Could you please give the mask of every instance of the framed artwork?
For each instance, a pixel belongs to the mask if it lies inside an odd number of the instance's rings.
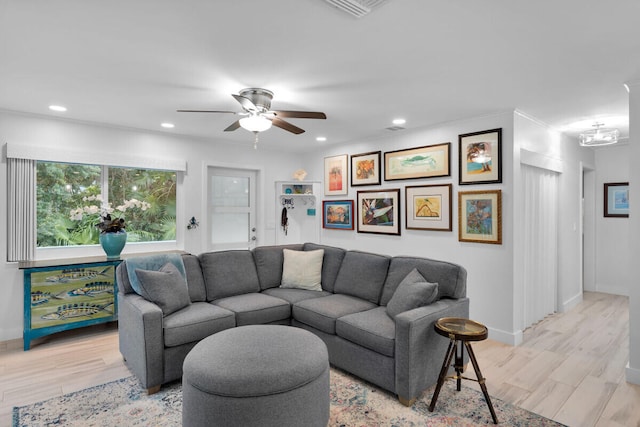
[[[351,186],[378,185],[381,183],[381,162],[381,151],[373,152],[351,155]]]
[[[380,191],[376,190],[368,191],[358,191],[357,196],[357,209],[358,221],[357,231],[361,233],[371,233],[397,235],[401,235],[400,220],[400,189],[388,189]]]
[[[354,230],[353,213],[354,204],[353,200],[344,200],[326,201],[323,201],[323,228],[331,229]]]
[[[488,190],[486,191],[480,191],[458,192],[458,199],[459,241],[495,244],[502,244],[501,190]]]
[[[452,231],[452,184],[445,184],[443,185],[409,186],[405,187],[406,221],[406,229],[426,230]]]
[[[502,128],[460,135],[459,136],[459,184],[463,185],[468,184],[477,184],[498,183],[502,183],[501,148],[501,138]]]
[[[604,217],[608,217],[629,218],[629,182],[624,182],[622,183],[604,183]]]
[[[325,195],[343,195],[347,194],[347,179],[348,175],[347,154],[329,157],[325,157],[324,162],[324,171]]]
[[[450,149],[451,143],[440,144],[388,152],[384,152],[385,172],[385,181],[450,176]]]

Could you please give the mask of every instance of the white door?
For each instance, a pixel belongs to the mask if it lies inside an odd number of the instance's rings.
[[[245,248],[252,249],[256,244],[256,182],[257,174],[255,170],[232,169],[228,168],[208,167],[208,213],[208,250],[238,249]]]

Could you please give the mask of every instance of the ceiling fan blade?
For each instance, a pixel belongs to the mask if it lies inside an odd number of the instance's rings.
[[[258,112],[258,107],[249,99],[245,97],[240,95],[232,94],[232,95],[241,105],[246,111],[253,112]]]
[[[234,122],[226,128],[224,130],[225,132],[238,130],[237,129],[240,127],[240,121],[238,120]]]
[[[296,134],[300,134],[305,132],[304,130],[290,123],[278,118],[279,117],[276,117],[272,119],[272,124],[275,126],[293,133]]]
[[[178,112],[187,112],[206,113],[226,113],[237,114],[237,112],[230,111],[226,111],[208,110],[175,110]]]
[[[277,110],[275,111],[271,111],[280,117],[297,118],[322,119],[326,119],[326,115],[322,112],[300,111],[287,111]]]

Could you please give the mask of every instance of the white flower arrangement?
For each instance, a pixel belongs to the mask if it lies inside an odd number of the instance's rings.
[[[86,216],[91,216],[99,214],[100,218],[100,222],[96,225],[101,231],[101,233],[118,232],[122,231],[125,227],[125,220],[121,217],[112,217],[112,214],[116,211],[123,213],[128,210],[136,208],[145,211],[151,207],[149,203],[144,201],[140,201],[134,198],[126,201],[121,205],[117,206],[116,209],[112,208],[111,203],[104,204],[100,195],[83,197],[83,202],[100,202],[100,207],[95,204],[90,204],[70,211],[70,219],[80,221]]]

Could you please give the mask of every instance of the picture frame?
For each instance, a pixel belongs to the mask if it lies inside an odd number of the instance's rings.
[[[381,182],[381,151],[371,152],[351,155],[351,186],[379,185]]]
[[[617,183],[604,183],[604,217],[623,218],[629,218],[629,182],[619,182]]]
[[[387,181],[439,177],[450,176],[450,150],[451,142],[439,144],[412,148],[387,152],[384,153],[385,175],[384,180]]]
[[[325,200],[323,203],[323,228],[328,229],[350,230],[354,230],[354,200]]]
[[[501,162],[502,146],[502,128],[487,130],[459,135],[459,185],[501,183],[502,181],[502,166]]]
[[[484,191],[471,191],[458,193],[458,219],[459,241],[464,242],[486,243],[491,244],[502,244],[502,209],[501,190],[486,190]]]
[[[383,190],[374,190],[358,191],[357,196],[357,232],[362,233],[369,233],[395,235],[401,235],[400,212],[400,189],[385,189]]]
[[[405,186],[405,229],[418,230],[452,231],[452,184],[444,184],[440,185]]]
[[[324,180],[325,194],[326,196],[339,195],[346,195],[348,191],[347,185],[348,173],[348,154],[344,154],[324,158]]]

